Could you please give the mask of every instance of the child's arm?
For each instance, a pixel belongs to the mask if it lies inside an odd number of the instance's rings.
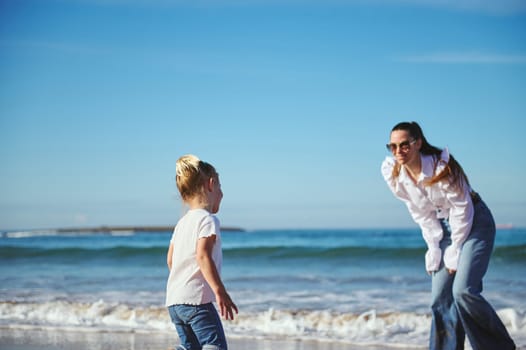
[[[170,271],[172,267],[172,260],[173,250],[174,248],[173,243],[170,243],[167,254],[167,264]]]
[[[234,319],[234,315],[233,311],[238,312],[237,306],[234,304],[226,290],[221,280],[218,272],[212,258],[212,251],[215,241],[216,235],[211,236],[199,239],[197,245],[197,253],[196,257],[198,264],[205,279],[213,290],[214,291],[221,315],[227,319]]]

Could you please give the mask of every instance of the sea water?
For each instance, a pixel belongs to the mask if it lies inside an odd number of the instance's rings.
[[[430,279],[424,268],[425,245],[418,229],[354,229],[350,230],[281,230],[223,231],[223,281],[240,310],[235,321],[224,321],[227,336],[273,339],[310,339],[347,342],[354,344],[383,344],[427,347],[430,323]],[[172,232],[95,232],[32,231],[28,232],[2,232],[0,238],[0,328],[145,332],[175,332],[164,307],[165,289],[167,276],[166,253]],[[498,229],[494,253],[484,281],[484,295],[497,311],[518,345],[526,347],[526,229]]]

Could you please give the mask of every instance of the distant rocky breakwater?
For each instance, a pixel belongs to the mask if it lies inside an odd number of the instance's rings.
[[[64,228],[56,229],[57,232],[95,232],[99,233],[112,232],[158,232],[173,231],[174,226],[102,226],[98,227],[94,227],[72,228]],[[228,231],[243,232],[244,229],[236,227],[221,227],[221,231]]]
[[[174,226],[100,226],[96,227],[73,227],[65,228],[43,229],[4,230],[0,230],[0,237],[17,237],[34,236],[57,235],[61,235],[92,234],[94,233],[99,234],[124,235],[136,233],[148,233],[169,232],[173,231]],[[226,232],[245,232],[244,229],[237,227],[228,227],[221,227],[221,231]]]

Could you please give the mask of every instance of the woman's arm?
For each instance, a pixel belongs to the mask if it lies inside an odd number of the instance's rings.
[[[425,259],[426,271],[430,274],[439,269],[442,257],[442,252],[440,248],[440,242],[443,236],[443,230],[435,211],[422,210],[409,200],[402,199],[405,203],[412,218],[420,227],[424,241],[426,242],[428,249],[425,255]]]
[[[469,193],[469,189],[466,184],[464,190],[461,192],[454,188],[450,189],[449,190],[446,195],[451,207],[449,215],[449,224],[451,228],[451,236],[452,244],[445,249],[444,256],[444,263],[449,272],[453,272],[457,270],[461,249],[471,230],[474,216],[474,207]]]
[[[238,312],[237,306],[233,303],[222,282],[216,267],[212,258],[212,251],[215,243],[216,235],[211,235],[211,236],[198,239],[196,257],[199,266],[204,277],[214,292],[220,311],[221,315],[227,319],[234,319],[234,315],[233,311]]]
[[[439,245],[443,235],[442,228],[438,220],[434,211],[419,208],[413,201],[407,190],[402,183],[398,183],[398,179],[393,182],[392,172],[396,162],[393,157],[386,157],[382,164],[381,171],[385,181],[395,197],[401,200],[406,206],[413,220],[420,226],[423,237],[428,247],[425,257],[425,264],[428,274],[439,269],[442,256],[442,252]]]

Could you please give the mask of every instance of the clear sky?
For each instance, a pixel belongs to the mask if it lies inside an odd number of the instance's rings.
[[[462,164],[472,183],[492,209],[497,222],[526,226],[526,155],[526,2],[517,0],[309,0],[199,0],[1,0],[0,5],[0,230],[111,225],[174,225],[182,211],[174,180],[176,158],[190,152],[213,164],[219,171],[225,196],[219,215],[222,225],[249,228],[324,228],[415,227],[402,203],[392,196],[379,172],[390,130],[398,121],[419,121],[430,143],[448,149]]]

